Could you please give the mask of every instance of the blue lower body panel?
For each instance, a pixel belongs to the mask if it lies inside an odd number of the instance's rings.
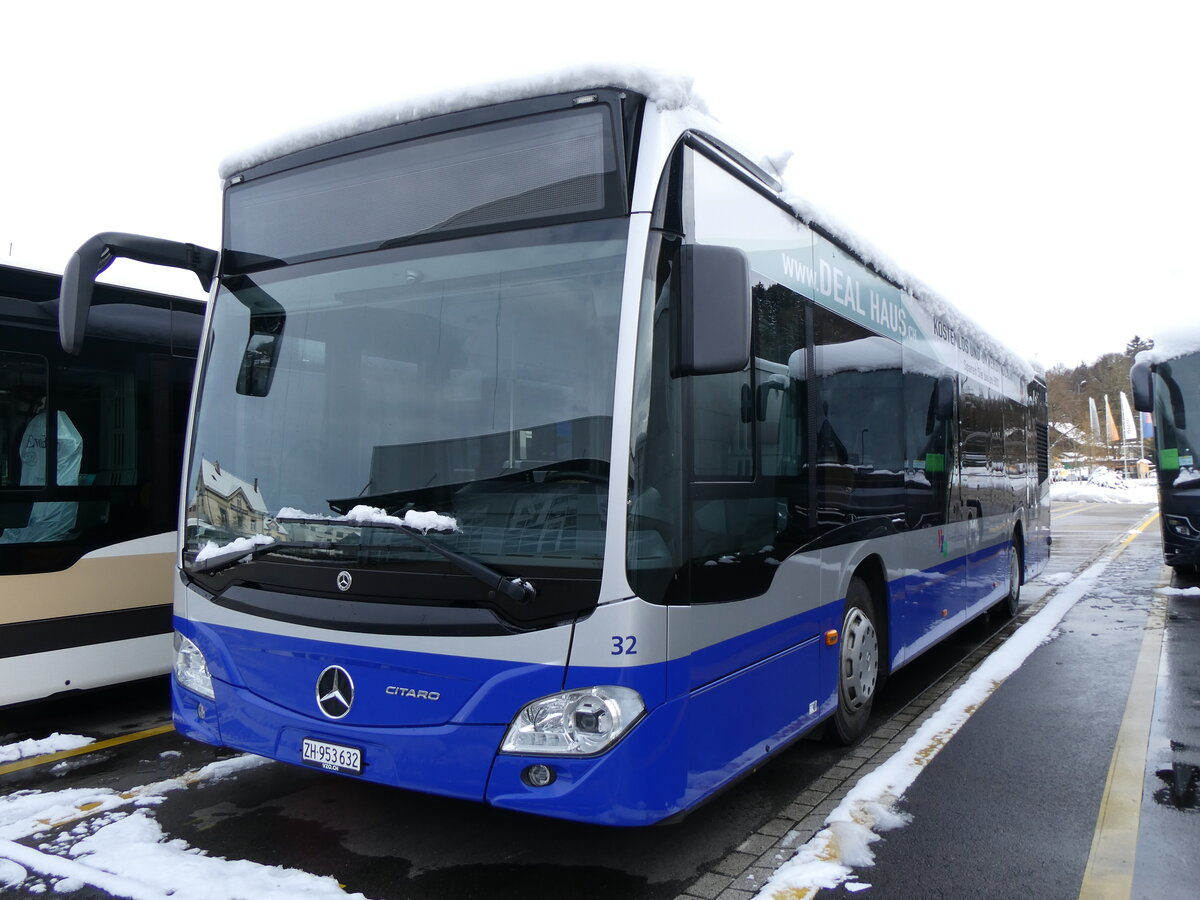
[[[214,686],[219,701],[215,703],[199,698],[172,682],[174,719],[177,729],[186,736],[214,745],[230,747],[295,765],[310,765],[301,758],[301,740],[311,738],[362,749],[363,770],[361,779],[476,801],[484,799],[488,773],[506,727],[502,725],[447,725],[435,727],[394,728],[339,726],[333,729],[316,721],[306,722],[290,712],[246,691],[218,682]],[[204,719],[197,714],[200,705],[206,710]]]

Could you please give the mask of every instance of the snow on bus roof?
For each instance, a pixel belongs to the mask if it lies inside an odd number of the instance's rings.
[[[614,64],[589,64],[531,76],[460,88],[371,107],[323,122],[303,127],[224,158],[218,170],[223,179],[251,167],[305,149],[382,128],[489,105],[533,97],[605,87],[630,90],[646,97],[664,112],[684,112],[691,123],[710,130],[736,148],[738,142],[721,133],[720,124],[712,117],[704,100],[693,91],[693,77],[652,68]],[[765,171],[779,173],[783,188],[779,196],[806,223],[820,228],[882,276],[910,293],[933,319],[939,319],[1028,378],[1045,373],[1042,367],[1012,352],[943,297],[897,265],[891,259],[827,211],[807,200],[790,186],[786,171],[794,157],[790,152],[762,158],[760,164]]]
[[[1136,356],[1136,362],[1144,362],[1155,364],[1166,362],[1191,353],[1200,352],[1200,322],[1187,325],[1174,325],[1169,335],[1155,338],[1155,346],[1149,350],[1140,351]]]
[[[395,125],[519,99],[607,87],[622,88],[642,94],[664,110],[692,109],[707,115],[705,103],[692,92],[693,78],[644,67],[596,64],[570,68],[534,76],[500,81],[405,99],[361,110],[320,123],[304,127],[227,157],[220,163],[219,174],[224,179],[239,171],[288,154],[337,140]]]

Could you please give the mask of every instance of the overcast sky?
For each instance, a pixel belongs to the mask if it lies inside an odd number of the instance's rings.
[[[237,2],[80,4],[15,0],[5,8],[0,141],[0,261],[58,272],[79,243],[98,231],[121,230],[219,246],[220,198],[217,164],[227,155],[293,128],[399,98],[588,62],[639,64],[691,75],[713,114],[745,139],[752,154],[794,151],[788,183],[1020,352],[1048,367],[1122,350],[1131,336],[1164,333],[1177,321],[1200,321],[1200,295],[1192,273],[1200,244],[1199,4],[1185,0],[1126,2],[839,2],[671,3],[469,2]],[[200,296],[195,276],[119,261],[104,280]]]

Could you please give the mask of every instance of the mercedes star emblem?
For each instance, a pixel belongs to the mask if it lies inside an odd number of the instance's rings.
[[[316,690],[316,697],[319,708],[330,719],[341,719],[349,712],[354,699],[354,685],[348,671],[337,665],[325,668],[317,679]]]
[[[344,592],[350,589],[353,580],[351,574],[347,571],[342,571],[338,573],[336,580],[337,587]]]

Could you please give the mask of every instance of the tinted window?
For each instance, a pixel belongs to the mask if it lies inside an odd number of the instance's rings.
[[[31,331],[8,333],[28,344],[45,345],[47,357],[8,351],[0,354],[0,443],[3,453],[0,511],[0,564],[6,572],[52,571],[68,567],[87,551],[119,542],[174,530],[185,420],[193,362],[140,346],[89,336],[80,357],[64,357],[57,349],[57,333]]]
[[[717,601],[754,596],[767,590],[780,561],[812,539],[807,460],[807,301],[764,271],[783,248],[798,256],[810,252],[811,235],[796,219],[705,158],[692,156],[694,180],[692,233],[697,242],[737,247],[750,257],[754,324],[752,365],[741,373],[690,378],[693,475],[689,504],[691,595],[694,601]]]
[[[899,516],[904,510],[905,437],[900,345],[818,306],[815,312],[816,463],[818,470],[818,517],[827,530],[854,523],[865,518]]]
[[[373,249],[414,238],[602,215],[621,211],[617,162],[607,106],[596,106],[502,122],[363,151],[233,186],[227,191],[226,268],[236,270],[270,260],[291,261],[355,249]]]

